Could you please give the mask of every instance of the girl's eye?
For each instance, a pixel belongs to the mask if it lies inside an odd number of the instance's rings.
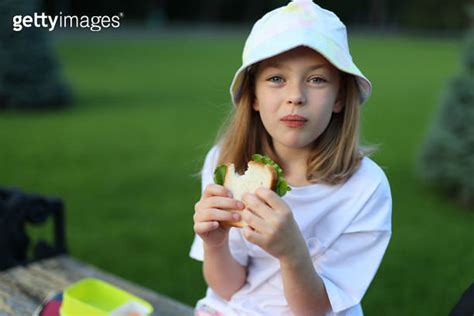
[[[308,80],[312,83],[319,84],[321,84],[327,82],[326,80],[320,77],[313,77]]]
[[[266,80],[273,83],[279,83],[283,82],[283,78],[279,76],[273,76],[269,78]]]

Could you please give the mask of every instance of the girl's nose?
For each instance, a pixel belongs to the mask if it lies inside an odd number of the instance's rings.
[[[294,85],[289,91],[288,97],[287,100],[287,104],[298,105],[304,105],[306,102],[306,98],[302,89],[299,85]]]

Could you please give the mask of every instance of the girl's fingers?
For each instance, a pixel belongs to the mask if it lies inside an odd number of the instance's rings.
[[[197,223],[201,222],[222,221],[238,221],[240,220],[240,216],[238,213],[234,212],[226,211],[218,209],[210,208],[211,209],[206,209],[203,211],[196,212],[194,216],[194,222]]]
[[[208,185],[207,185],[202,195],[202,199],[205,199],[213,196],[232,197],[232,193],[227,189],[224,186],[215,184],[210,184]]]
[[[252,229],[260,233],[265,234],[269,233],[270,231],[269,227],[268,229],[268,223],[269,222],[253,213],[248,209],[246,209],[241,213],[242,215],[242,220],[246,222]]]
[[[275,215],[273,210],[264,202],[256,196],[252,194],[244,194],[243,197],[243,201],[245,202],[247,209],[248,209],[255,214],[260,217],[264,219],[269,220]]]
[[[257,231],[248,226],[244,226],[242,232],[245,239],[254,244],[260,246],[265,242],[264,236]]]
[[[244,208],[244,204],[240,201],[227,197],[216,196],[212,196],[202,200],[199,203],[202,208],[215,208],[219,209],[236,210],[241,210]]]
[[[264,202],[269,205],[271,209],[278,210],[284,209],[288,207],[287,206],[283,200],[273,191],[263,187],[256,190],[255,195],[259,198]]]
[[[194,225],[194,229],[195,233],[199,234],[203,234],[214,230],[218,228],[219,227],[219,223],[215,221],[212,221],[208,222],[199,222]]]

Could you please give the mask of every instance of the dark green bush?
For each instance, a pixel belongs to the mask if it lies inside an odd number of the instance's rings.
[[[25,28],[17,33],[13,29],[13,15],[33,15],[37,11],[37,0],[2,0],[0,5],[0,108],[35,109],[62,107],[71,104],[71,93],[68,85],[61,76],[59,66],[56,60],[52,46],[48,40],[48,31],[42,28]]]
[[[470,206],[474,206],[474,26],[467,34],[462,62],[463,70],[456,77],[449,81],[440,104],[440,107],[432,127],[424,143],[421,151],[420,168],[423,176],[454,198],[464,204]]]

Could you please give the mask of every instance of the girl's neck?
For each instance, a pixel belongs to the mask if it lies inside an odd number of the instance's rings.
[[[281,161],[281,166],[284,171],[285,178],[291,186],[303,186],[311,184],[306,177],[307,166],[307,162],[309,151],[307,148],[291,148],[280,146],[277,144],[274,145],[275,151]]]

